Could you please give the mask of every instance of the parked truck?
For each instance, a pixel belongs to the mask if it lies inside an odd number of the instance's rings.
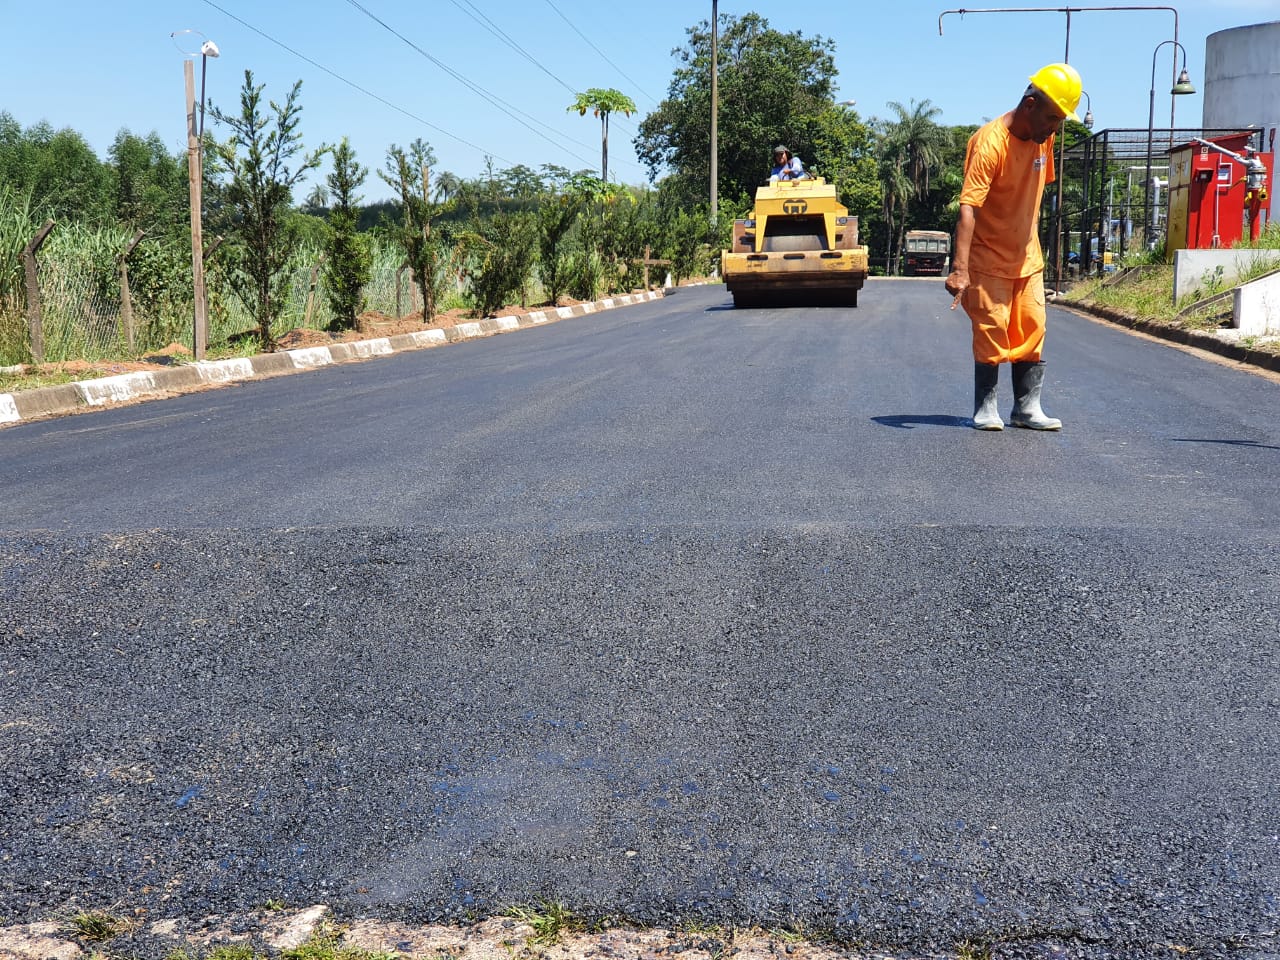
[[[911,230],[906,232],[901,253],[902,273],[907,276],[927,275],[940,276],[946,272],[950,249],[950,235],[944,231],[924,230]]]

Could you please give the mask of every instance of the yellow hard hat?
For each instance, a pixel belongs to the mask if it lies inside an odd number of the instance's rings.
[[[1031,84],[1047,96],[1068,118],[1079,121],[1075,111],[1081,98],[1082,90],[1082,82],[1079,73],[1067,63],[1054,63],[1043,67],[1029,78]]]

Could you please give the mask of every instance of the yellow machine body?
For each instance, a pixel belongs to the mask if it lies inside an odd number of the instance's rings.
[[[858,245],[858,222],[837,199],[835,187],[818,178],[775,182],[758,188],[751,218],[735,221],[731,248],[721,253],[721,274],[737,306],[816,303],[857,306],[857,292],[863,286],[869,269],[869,248]]]

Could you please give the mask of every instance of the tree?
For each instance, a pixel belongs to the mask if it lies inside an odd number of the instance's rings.
[[[349,329],[356,327],[356,319],[364,304],[363,291],[371,276],[371,257],[366,240],[357,230],[359,217],[357,206],[361,198],[355,193],[365,181],[368,170],[358,164],[348,141],[345,137],[333,152],[333,170],[326,179],[333,203],[328,222],[330,230],[326,251],[325,278],[330,304],[334,313],[332,328]]]
[[[114,181],[114,212],[116,217],[130,228],[165,233],[176,233],[186,221],[188,196],[184,160],[168,153],[161,138],[154,132],[144,139],[124,130],[120,130],[108,152]]]
[[[768,174],[772,146],[781,142],[807,162],[814,157],[812,118],[831,107],[835,68],[833,43],[820,37],[806,38],[800,32],[785,34],[769,28],[768,21],[753,12],[742,17],[723,16],[719,49],[718,180],[720,198],[741,203]],[[666,99],[642,121],[635,145],[653,180],[664,170],[676,176],[685,204],[695,204],[704,194],[709,178],[711,32],[708,20],[688,29],[688,47],[672,51],[682,62],[673,76]]]
[[[420,139],[415,139],[407,152],[396,144],[389,147],[385,169],[378,174],[386,183],[399,191],[402,205],[402,220],[396,236],[406,251],[408,262],[422,297],[424,320],[430,321],[436,312],[438,296],[442,286],[442,248],[438,237],[432,235],[431,221],[440,211],[440,205],[431,203],[428,198],[430,168],[435,162],[435,155],[430,145]]]
[[[254,86],[252,71],[246,70],[240,96],[240,114],[229,114],[212,105],[209,112],[215,122],[231,128],[232,139],[216,148],[216,157],[230,181],[225,187],[225,200],[235,236],[234,267],[229,278],[233,290],[251,312],[257,324],[261,347],[268,351],[274,348],[273,325],[286,303],[288,277],[284,273],[293,248],[293,236],[288,224],[293,188],[311,170],[318,167],[326,148],[304,154],[299,126],[301,81],[296,82],[282,106],[269,101],[272,116],[268,116],[262,101],[263,85]],[[296,157],[298,166],[290,168]]]
[[[110,170],[98,158],[81,135],[69,129],[56,131],[44,121],[24,130],[9,113],[0,113],[0,180],[19,196],[28,198],[33,211],[56,220],[101,223],[109,219],[113,205]]]
[[[529,213],[509,213],[500,211],[492,216],[475,221],[463,235],[463,244],[468,254],[467,273],[476,302],[476,306],[481,316],[492,316],[518,293],[522,295],[533,265],[538,243],[538,228],[534,215]]]
[[[880,209],[882,191],[874,149],[875,144],[873,130],[861,120],[857,113],[846,106],[830,104],[819,113],[799,119],[802,126],[801,140],[813,144],[810,167],[836,187],[839,200],[855,215]]]
[[[929,192],[931,177],[943,168],[946,152],[951,143],[950,131],[936,123],[935,118],[942,112],[927,99],[917,104],[913,99],[908,107],[891,100],[888,105],[898,118],[884,124],[880,153],[881,175],[884,182],[886,219],[888,224],[889,259],[901,246],[912,200],[923,201]],[[894,208],[901,214],[897,219],[897,239],[894,238]]]
[[[565,192],[546,197],[537,209],[538,245],[538,269],[543,288],[550,303],[554,306],[567,288],[569,280],[569,260],[566,248],[566,239],[578,218],[581,206],[578,198],[573,193]]]
[[[601,119],[602,129],[602,151],[601,180],[607,181],[608,139],[608,123],[610,114],[614,112],[622,112],[628,117],[637,110],[635,103],[628,97],[616,89],[589,88],[586,92],[577,94],[575,102],[568,107],[567,112],[575,111],[584,116],[588,110]]]

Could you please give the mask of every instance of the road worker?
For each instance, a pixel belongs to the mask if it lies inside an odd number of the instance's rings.
[[[1045,334],[1044,261],[1038,237],[1039,213],[1044,187],[1055,180],[1053,148],[1056,132],[1067,116],[1075,120],[1082,89],[1080,74],[1067,63],[1053,63],[1035,72],[1016,107],[977,130],[968,142],[952,266],[945,288],[962,304],[971,321],[975,377],[974,428],[981,430],[1003,430],[997,402],[999,364],[1011,363],[1015,401],[1010,421],[1015,426],[1040,430],[1059,430],[1062,422],[1045,414],[1040,406],[1045,364],[1041,358]]]

